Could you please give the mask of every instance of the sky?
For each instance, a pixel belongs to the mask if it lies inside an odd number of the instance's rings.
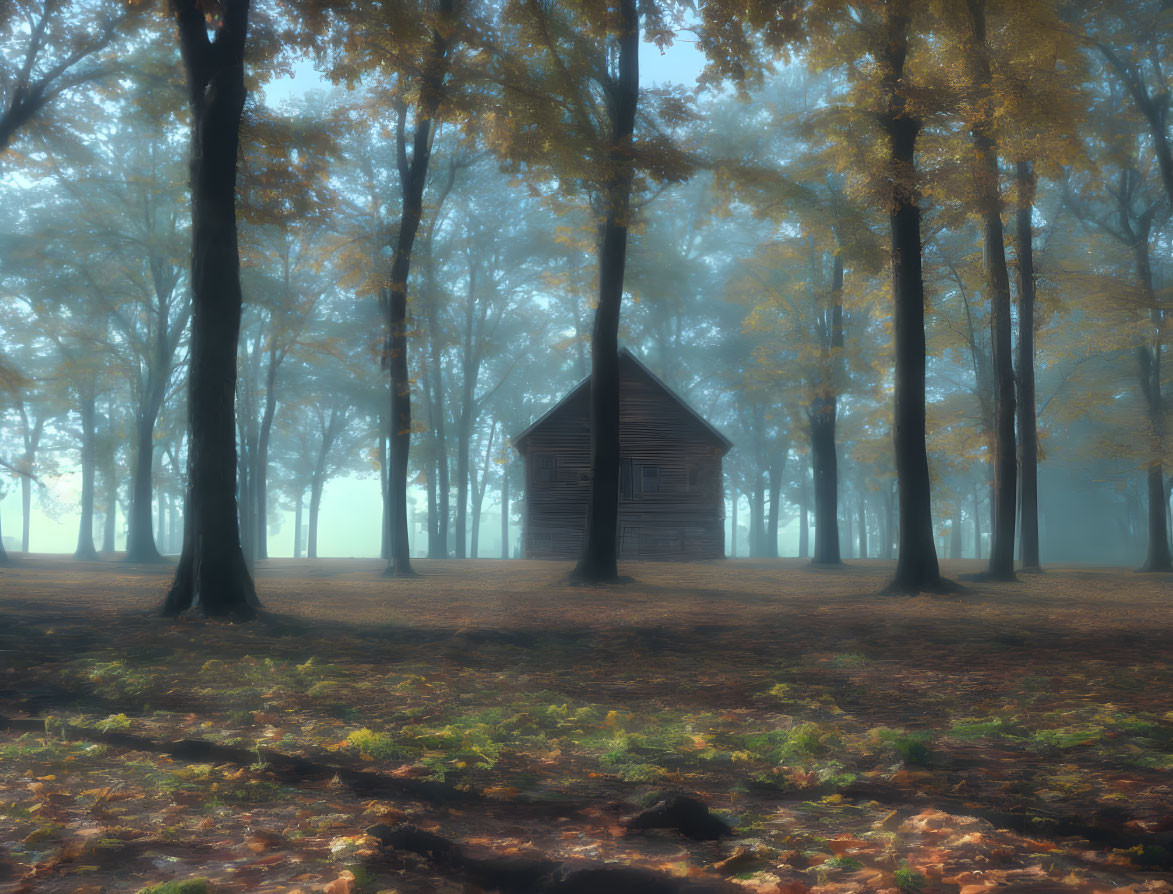
[[[377,477],[350,477],[334,479],[325,488],[319,525],[318,556],[373,556],[379,553],[381,498]],[[80,487],[80,474],[73,472],[44,478],[34,489],[30,528],[30,548],[31,552],[72,553],[77,541],[77,504]],[[687,35],[663,52],[647,42],[641,45],[640,67],[641,83],[647,87],[672,83],[694,87],[705,60]],[[265,101],[275,104],[325,85],[308,61],[295,67],[295,76],[278,79],[265,86]],[[18,482],[10,481],[0,505],[0,522],[7,547],[18,550],[21,530],[21,507]],[[500,553],[499,512],[492,494],[487,495],[481,535],[482,555],[495,556]],[[270,554],[276,557],[293,555],[293,512],[277,513],[277,526],[270,529]],[[782,530],[783,553],[796,553],[798,525],[793,524]],[[414,525],[414,555],[426,548],[426,536]],[[119,517],[117,547],[123,546],[125,521]],[[511,533],[511,545],[517,545],[520,532],[515,525]],[[414,496],[421,511],[425,501],[422,490]],[[746,540],[742,537],[739,544],[744,552]],[[729,520],[725,539],[730,542]]]

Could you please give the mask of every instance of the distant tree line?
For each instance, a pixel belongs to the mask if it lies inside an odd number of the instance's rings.
[[[577,577],[595,582],[617,577],[618,345],[627,343],[736,441],[728,471],[733,553],[777,556],[780,530],[798,521],[798,553],[824,565],[856,555],[895,559],[894,593],[944,588],[937,555],[981,557],[998,580],[1041,567],[1044,546],[1081,536],[1066,509],[1073,479],[1122,543],[1146,542],[1146,570],[1170,571],[1164,347],[1173,174],[1168,123],[1169,10],[1155,0],[1083,7],[1051,0],[893,0],[887,4],[713,0],[697,4],[624,0],[445,0],[272,2],[171,0],[165,12],[109,0],[19,0],[0,9],[0,290],[0,381],[7,399],[0,453],[22,505],[21,550],[29,550],[32,493],[55,468],[80,468],[78,559],[113,552],[121,516],[130,561],[181,553],[166,610],[251,615],[258,604],[249,569],[269,554],[269,529],[279,510],[295,513],[294,554],[316,555],[323,493],[335,475],[378,476],[387,574],[410,577],[411,493],[422,493],[427,556],[477,556],[485,502],[499,507],[501,555],[510,555],[509,522],[524,486],[508,440],[584,375],[591,374],[591,504]],[[699,85],[640,86],[639,41],[667,46],[683,31],[697,34],[708,63]],[[281,104],[260,101],[264,83],[309,58],[330,85]]]

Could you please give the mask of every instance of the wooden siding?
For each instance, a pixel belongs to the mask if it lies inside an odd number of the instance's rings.
[[[621,559],[711,559],[724,557],[724,495],[721,460],[729,445],[626,354],[621,360],[620,442],[622,463],[630,463],[630,490],[626,474],[621,489],[619,511],[619,554]],[[554,410],[526,433],[520,447],[525,457],[526,491],[523,521],[523,553],[526,558],[575,559],[584,539],[589,485],[589,383],[582,383]],[[644,467],[658,468],[658,490],[652,494],[642,490]]]

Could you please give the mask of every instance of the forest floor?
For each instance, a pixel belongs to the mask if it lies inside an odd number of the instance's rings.
[[[1009,584],[973,583],[957,594],[909,598],[878,595],[890,569],[875,561],[819,572],[797,560],[625,565],[634,582],[610,588],[570,587],[562,564],[517,561],[419,561],[417,580],[382,580],[376,560],[270,560],[257,573],[266,616],[250,624],[156,618],[169,568],[29,557],[0,574],[0,892],[133,892],[171,880],[210,879],[169,890],[356,894],[436,892],[801,892],[1170,892],[1173,875],[1173,579],[1113,569],[1059,568]],[[671,829],[634,831],[627,819],[673,791],[696,796],[733,829],[719,841],[695,841]],[[950,574],[977,570],[976,563],[945,563]]]

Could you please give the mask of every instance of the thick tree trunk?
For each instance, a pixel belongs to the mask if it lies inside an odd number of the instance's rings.
[[[798,553],[800,558],[807,558],[809,554],[809,529],[808,506],[808,490],[806,469],[800,466],[799,511],[799,520],[800,520]]]
[[[889,154],[893,187],[890,218],[894,305],[895,374],[894,379],[894,441],[899,497],[898,546],[897,569],[888,590],[892,592],[913,592],[942,586],[934,540],[931,509],[931,489],[925,440],[926,430],[924,302],[921,248],[921,217],[914,152],[921,123],[907,111],[903,81],[910,26],[909,0],[898,0],[886,6],[887,39],[879,49],[888,108],[881,121],[890,140]]]
[[[500,528],[501,550],[501,559],[510,559],[509,546],[510,491],[510,480],[509,475],[510,467],[507,462],[502,469],[501,498],[501,524]]]
[[[170,0],[178,28],[192,112],[192,257],[191,284],[193,308],[189,354],[189,411],[188,480],[183,551],[162,610],[171,617],[197,604],[208,616],[254,617],[259,601],[241,549],[236,493],[235,393],[241,301],[235,203],[239,124],[245,100],[243,61],[249,0],[221,0],[221,19],[214,40],[210,40],[203,10],[194,0]]]
[[[96,460],[95,399],[92,388],[83,387],[79,396],[79,409],[82,427],[81,466],[82,476],[81,499],[78,540],[74,558],[86,561],[96,560],[98,555],[94,545],[93,530]]]
[[[620,445],[619,440],[619,373],[618,332],[625,268],[633,168],[631,149],[639,90],[638,59],[640,28],[636,0],[617,0],[618,78],[610,92],[611,142],[608,161],[609,175],[602,194],[606,205],[599,243],[599,297],[592,336],[590,394],[590,488],[584,544],[572,578],[588,582],[604,582],[618,579],[617,544]]]
[[[1142,570],[1146,571],[1165,572],[1173,570],[1173,560],[1171,560],[1165,508],[1166,498],[1162,464],[1158,462],[1149,466],[1146,477],[1148,504],[1148,551]]]
[[[1040,570],[1038,488],[1038,460],[1034,344],[1034,321],[1036,294],[1034,265],[1032,216],[1036,181],[1032,164],[1028,161],[1019,161],[1016,166],[1017,190],[1016,244],[1017,248],[1019,305],[1018,326],[1018,415],[1020,470],[1021,477],[1020,496],[1022,568],[1029,570]]]
[[[816,406],[812,408],[809,419],[814,499],[815,533],[812,565],[836,565],[841,563],[838,511],[837,462],[835,436],[835,399],[816,398]]]

